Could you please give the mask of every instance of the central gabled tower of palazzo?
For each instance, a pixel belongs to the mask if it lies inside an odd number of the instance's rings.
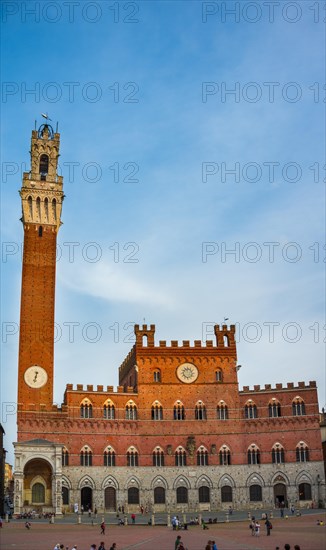
[[[18,381],[18,424],[21,411],[48,409],[52,406],[53,398],[55,285],[56,271],[56,247],[57,235],[61,222],[61,213],[63,196],[63,178],[57,174],[58,166],[60,135],[47,123],[32,131],[31,148],[31,171],[24,173],[20,194],[22,202],[22,220],[24,231],[24,242],[21,299]]]

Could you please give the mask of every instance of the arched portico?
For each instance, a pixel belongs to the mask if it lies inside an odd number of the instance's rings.
[[[15,491],[14,502],[14,513],[17,514],[27,511],[35,510],[41,513],[46,512],[54,513],[59,516],[62,512],[62,468],[61,463],[62,445],[53,443],[49,441],[40,439],[19,443],[15,443],[15,472],[14,476],[15,482],[14,487]]]

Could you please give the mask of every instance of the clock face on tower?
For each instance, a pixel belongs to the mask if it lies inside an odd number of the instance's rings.
[[[41,367],[37,365],[33,365],[26,370],[24,375],[24,379],[27,385],[28,385],[32,388],[36,388],[37,389],[43,387],[46,383],[48,379],[48,376],[46,371]]]
[[[176,373],[178,378],[178,379],[184,383],[185,383],[189,384],[194,382],[197,378],[199,373],[198,369],[194,364],[188,363],[184,363],[178,366]]]

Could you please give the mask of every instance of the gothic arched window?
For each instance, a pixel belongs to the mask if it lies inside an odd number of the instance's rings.
[[[269,404],[269,417],[280,417],[281,415],[281,407],[279,402],[275,399],[273,399]]]
[[[309,460],[309,451],[308,446],[303,442],[301,442],[297,445],[296,450],[296,462],[308,462]]]
[[[157,401],[152,405],[151,410],[151,419],[154,420],[163,420],[163,409],[162,405],[158,402]]]
[[[250,400],[245,406],[245,418],[248,419],[252,419],[257,418],[258,414],[257,413],[257,408],[255,404]]]
[[[137,420],[137,409],[136,405],[132,402],[128,402],[125,409],[125,416],[127,420]]]
[[[83,466],[92,466],[92,452],[89,448],[85,446],[81,451],[80,454],[80,465]]]
[[[272,450],[272,463],[277,464],[284,463],[285,461],[285,456],[283,447],[279,444],[275,444]]]
[[[127,454],[127,466],[132,467],[137,467],[139,463],[138,458],[138,454],[137,450],[133,447],[132,447],[128,449]]]
[[[81,403],[80,408],[80,414],[81,418],[85,418],[85,419],[94,417],[93,416],[93,410],[92,405],[88,399],[86,399]]]
[[[247,454],[248,460],[248,464],[260,464],[260,452],[258,447],[254,444],[252,444],[248,449]]]
[[[158,467],[163,467],[164,465],[164,454],[163,450],[159,447],[158,447],[154,449],[153,454],[153,466]]]
[[[225,445],[220,449],[219,454],[219,463],[224,466],[227,465],[231,465],[231,454],[229,448]]]
[[[197,465],[200,466],[208,466],[208,452],[206,448],[202,446],[197,450]]]
[[[110,446],[106,448],[103,455],[104,466],[109,467],[114,467],[116,464],[116,453]]]
[[[175,465],[179,467],[186,466],[186,451],[181,447],[180,447],[176,450],[175,455]]]
[[[220,401],[217,407],[217,418],[220,420],[227,420],[228,418],[228,408],[225,402],[224,401]]]
[[[198,401],[195,407],[195,419],[198,420],[206,420],[207,417],[206,412],[206,408],[203,402],[202,401]]]
[[[179,402],[177,402],[174,406],[173,416],[174,420],[184,420],[185,418],[185,410],[183,404]]]
[[[297,397],[293,400],[292,405],[292,410],[293,416],[301,416],[306,414],[305,408],[305,404],[303,400],[299,397]]]
[[[115,407],[111,400],[109,400],[104,404],[103,409],[103,417],[108,420],[116,419],[115,418]]]

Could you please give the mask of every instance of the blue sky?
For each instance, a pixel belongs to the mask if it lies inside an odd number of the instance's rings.
[[[117,369],[132,345],[130,335],[132,323],[156,323],[156,339],[210,339],[213,322],[237,323],[238,337],[239,385],[317,380],[321,408],[325,403],[324,346],[324,168],[324,31],[321,17],[304,2],[293,2],[289,8],[275,6],[273,23],[266,7],[257,2],[76,2],[3,2],[2,21],[2,236],[3,244],[2,265],[2,367],[1,376],[2,422],[6,431],[6,446],[12,461],[11,442],[16,439],[14,415],[5,414],[16,403],[18,335],[5,335],[19,320],[22,234],[20,196],[21,172],[29,169],[29,145],[35,118],[41,124],[40,112],[48,112],[61,133],[60,167],[66,193],[58,242],[56,305],[57,339],[55,351],[55,402],[61,403],[66,383],[118,384]],[[237,5],[237,20],[224,9]],[[69,323],[76,323],[73,336],[69,332]],[[236,88],[237,96],[224,92]],[[238,175],[227,172],[237,167]]]

